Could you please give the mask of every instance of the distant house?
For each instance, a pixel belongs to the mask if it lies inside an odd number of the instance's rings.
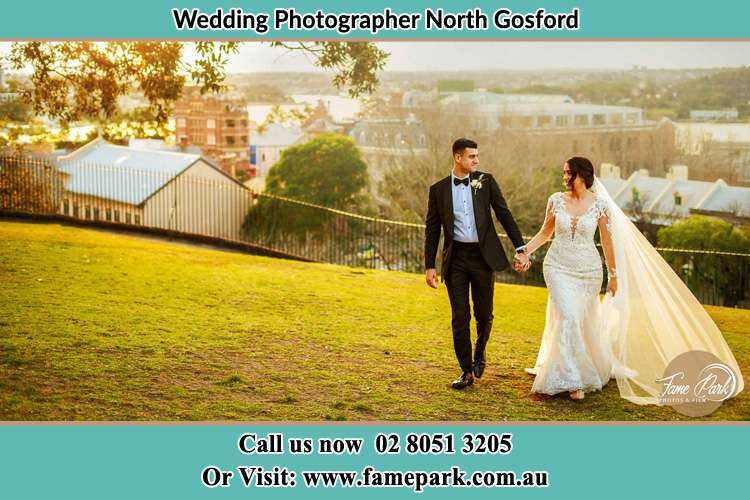
[[[268,174],[269,168],[279,160],[284,149],[297,143],[302,139],[303,135],[302,131],[297,127],[287,127],[281,124],[275,123],[270,123],[262,133],[257,132],[252,135],[251,144],[251,162],[256,168],[257,177],[264,177]]]
[[[610,164],[602,164],[599,177],[617,204],[634,218],[646,217],[655,224],[669,225],[680,219],[696,213],[713,215],[729,219],[750,217],[750,188],[731,186],[721,179],[712,182],[688,180],[688,167],[683,165],[672,166],[666,177],[651,177],[646,169],[635,172],[626,179],[620,178],[620,168]]]
[[[182,232],[229,238],[236,237],[251,201],[246,188],[209,160],[200,155],[117,146],[99,138],[71,153],[58,158],[58,167],[64,178],[64,189],[60,209],[62,214],[84,219],[107,221],[169,229]]]
[[[373,178],[379,180],[387,167],[395,164],[400,160],[407,159],[416,155],[421,155],[427,153],[427,137],[425,127],[411,115],[408,119],[368,119],[357,122],[349,132],[350,137],[354,140],[360,150]]]

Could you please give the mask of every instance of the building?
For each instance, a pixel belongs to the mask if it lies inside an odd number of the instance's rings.
[[[180,146],[200,146],[203,155],[217,163],[228,174],[235,178],[239,170],[245,170],[250,176],[254,175],[250,164],[249,151],[249,127],[248,114],[244,101],[238,96],[231,94],[219,94],[201,95],[198,87],[186,87],[182,98],[176,102],[174,111],[176,143]]]
[[[131,148],[112,144],[99,138],[71,153],[58,158],[58,167],[63,176],[63,189],[60,208],[62,214],[84,219],[132,224],[225,238],[237,238],[244,217],[251,205],[251,197],[245,187],[211,161],[199,155],[174,152]]]
[[[602,164],[599,177],[616,203],[635,219],[646,219],[655,224],[667,225],[695,213],[712,215],[732,219],[750,217],[750,188],[731,186],[721,179],[712,182],[692,180],[688,179],[688,167],[683,165],[672,166],[665,177],[652,177],[646,169],[635,171],[626,179],[621,178],[619,167],[609,164]]]
[[[276,163],[280,158],[283,150],[301,141],[303,134],[299,127],[287,127],[281,124],[275,123],[271,123],[266,126],[262,132],[257,132],[252,135],[250,150],[251,163],[255,166],[256,175],[259,177],[265,177],[272,165]]]
[[[441,92],[442,104],[447,106],[456,105],[485,106],[500,106],[508,104],[517,104],[521,103],[532,104],[562,104],[575,102],[570,96],[558,94],[502,94],[484,91],[472,91],[470,92]]]
[[[677,149],[687,160],[715,166],[722,166],[729,167],[737,183],[750,185],[750,123],[714,123],[680,122],[675,124],[675,141]]]
[[[379,181],[386,169],[416,155],[424,155],[427,151],[427,135],[422,123],[411,116],[406,119],[369,119],[357,121],[349,132],[349,136],[354,140],[361,152],[364,160],[367,164],[370,175],[375,181]]]
[[[689,114],[690,120],[701,121],[736,121],[739,116],[738,109],[730,109],[728,110],[690,110]]]
[[[128,147],[132,149],[141,150],[167,151],[174,152],[178,152],[199,155],[201,154],[201,149],[196,146],[192,146],[182,147],[175,144],[172,144],[160,139],[148,139],[130,138],[128,141]]]
[[[641,168],[647,168],[654,172],[663,173],[675,161],[674,132],[671,121],[665,119],[657,122],[645,120],[642,109],[633,107],[575,103],[568,95],[520,94],[497,94],[490,92],[453,92],[444,94],[440,104],[440,113],[461,124],[466,136],[493,142],[494,161],[500,161],[497,151],[505,154],[504,161],[510,161],[517,168],[535,168],[559,165],[566,157],[577,155],[589,157],[595,164],[612,163],[620,165],[627,174]]]

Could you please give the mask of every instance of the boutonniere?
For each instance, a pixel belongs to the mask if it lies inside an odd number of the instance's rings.
[[[477,193],[478,189],[481,189],[483,185],[484,175],[485,174],[479,174],[481,175],[477,178],[471,180],[470,185],[472,188],[475,196]]]

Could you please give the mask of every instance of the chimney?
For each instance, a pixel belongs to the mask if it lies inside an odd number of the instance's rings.
[[[667,179],[675,181],[688,181],[688,166],[684,165],[672,165],[670,169],[666,176]]]
[[[619,166],[609,163],[602,163],[600,167],[600,173],[599,177],[602,179],[621,179],[621,171]]]

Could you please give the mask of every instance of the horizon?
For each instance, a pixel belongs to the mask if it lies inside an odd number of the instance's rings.
[[[546,41],[527,42],[509,41],[485,42],[447,42],[404,41],[400,42],[376,42],[377,46],[390,54],[383,73],[468,72],[527,72],[582,71],[653,71],[735,69],[750,66],[750,42],[746,41]],[[269,42],[242,42],[238,53],[228,57],[227,74],[262,73],[324,73],[329,72],[316,67],[308,54],[270,47]],[[190,63],[196,56],[191,42],[184,42],[187,46],[182,60]],[[12,42],[0,40],[0,58],[8,54]]]

